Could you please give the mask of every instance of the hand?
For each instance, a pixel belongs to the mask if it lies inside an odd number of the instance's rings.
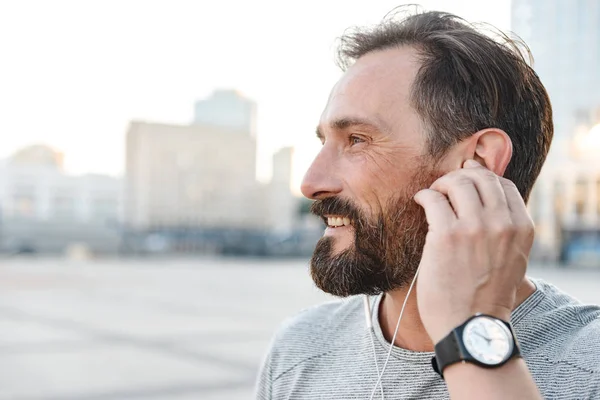
[[[533,243],[534,227],[523,200],[514,184],[508,180],[497,175],[473,160],[468,160],[462,169],[451,172],[440,178],[429,188],[415,194],[415,201],[424,208],[429,226],[416,286],[418,308],[423,324],[434,344],[478,311],[508,321],[515,305],[517,290],[525,275],[528,257]]]

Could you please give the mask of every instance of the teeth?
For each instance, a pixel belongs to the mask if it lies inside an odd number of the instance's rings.
[[[343,226],[347,226],[351,225],[351,222],[349,218],[345,217],[328,217],[327,221],[329,226],[338,227]]]

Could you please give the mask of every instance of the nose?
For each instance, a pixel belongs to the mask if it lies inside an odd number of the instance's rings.
[[[332,150],[324,146],[316,157],[306,173],[301,184],[301,191],[304,196],[310,199],[316,200],[334,196],[338,194],[342,191],[342,182],[338,175],[336,158]]]

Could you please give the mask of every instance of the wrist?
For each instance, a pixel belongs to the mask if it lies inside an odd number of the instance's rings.
[[[449,314],[442,318],[437,318],[429,324],[429,325],[426,329],[434,346],[452,331],[476,314],[485,314],[499,319],[506,322],[510,322],[511,310],[505,307],[476,307],[472,309]]]

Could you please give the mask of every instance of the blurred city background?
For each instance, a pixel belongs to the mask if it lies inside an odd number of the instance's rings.
[[[287,316],[328,298],[313,287],[307,272],[308,260],[324,226],[308,212],[310,203],[299,194],[300,179],[321,146],[313,132],[330,90],[341,74],[333,62],[336,39],[350,26],[377,23],[398,1],[345,2],[340,0],[293,3],[262,0],[239,1],[0,1],[0,242],[0,399],[251,399],[258,366],[277,325]],[[492,2],[433,0],[419,2],[426,9],[448,10],[474,22],[485,22],[519,35],[531,47],[536,68],[553,102],[555,137],[548,159],[528,204],[538,232],[531,256],[531,274],[548,280],[587,302],[600,302],[600,0],[500,0]]]

